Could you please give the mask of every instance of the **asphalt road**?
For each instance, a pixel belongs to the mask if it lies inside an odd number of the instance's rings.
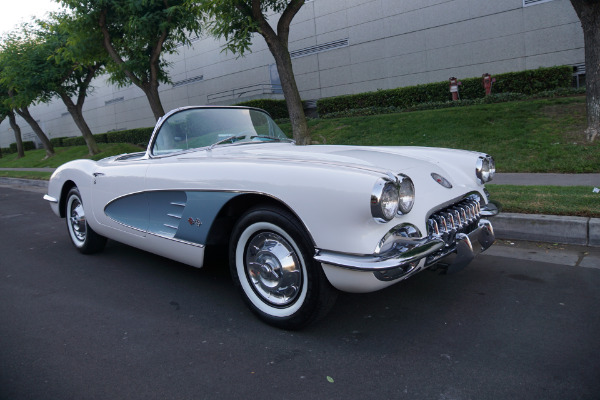
[[[600,399],[600,270],[536,261],[482,255],[469,268],[453,276],[427,272],[380,292],[364,295],[341,294],[328,318],[301,332],[283,332],[259,322],[246,308],[233,288],[224,263],[213,259],[206,268],[199,270],[110,241],[104,253],[93,256],[81,256],[68,241],[64,221],[55,217],[38,193],[0,187],[0,399],[386,399]]]

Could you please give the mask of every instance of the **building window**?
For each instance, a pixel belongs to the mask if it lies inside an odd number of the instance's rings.
[[[203,80],[203,75],[198,75],[200,76],[197,76],[185,79],[178,81],[172,83],[172,87],[176,87],[186,85],[193,83],[198,82]]]
[[[270,81],[272,93],[277,94],[283,94],[281,82],[276,65],[277,64],[271,64],[270,66],[269,64],[269,69]]]
[[[585,88],[586,84],[586,78],[585,63],[580,63],[582,64],[577,64],[573,66],[573,87],[578,88]]]
[[[539,4],[551,1],[554,1],[552,0],[523,0],[523,7],[525,7]]]
[[[106,101],[105,102],[105,106],[108,105],[124,101],[124,97],[119,97]]]
[[[313,46],[293,51],[290,52],[290,58],[297,58],[318,53],[348,46],[349,42],[348,38],[343,39],[318,45]]]

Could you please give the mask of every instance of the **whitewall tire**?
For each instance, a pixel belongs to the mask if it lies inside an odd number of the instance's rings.
[[[240,288],[242,296],[252,311],[269,324],[286,329],[299,329],[322,317],[334,303],[336,293],[327,280],[320,264],[313,259],[314,247],[305,231],[295,217],[288,212],[277,208],[259,208],[250,210],[239,219],[233,231],[230,244],[230,258],[231,270],[234,281]]]
[[[72,243],[82,254],[90,254],[101,251],[104,247],[106,243],[106,238],[96,233],[89,225],[87,221],[80,193],[76,186],[67,193],[65,214],[68,233]]]

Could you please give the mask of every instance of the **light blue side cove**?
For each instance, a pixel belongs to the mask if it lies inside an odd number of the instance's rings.
[[[223,206],[231,199],[239,195],[241,193],[217,192],[186,192],[187,196],[187,204],[184,210],[179,227],[175,236],[175,238],[205,245],[208,234],[216,216]],[[201,222],[200,226],[195,225],[197,220]],[[194,221],[193,225],[190,221]]]
[[[144,232],[147,231],[149,219],[148,216],[148,204],[147,193],[136,193],[118,199],[108,204],[105,208],[105,214],[116,221]]]
[[[219,211],[230,200],[241,193],[218,192],[174,191],[154,191],[129,195],[118,199],[108,204],[105,208],[105,213],[112,219],[123,224],[145,232],[168,238],[174,238],[199,244],[205,244],[210,229]]]

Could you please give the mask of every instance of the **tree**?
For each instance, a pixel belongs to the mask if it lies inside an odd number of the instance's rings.
[[[73,10],[78,20],[85,21],[89,32],[100,32],[102,39],[102,43],[112,61],[107,67],[110,77],[110,81],[122,87],[132,83],[141,89],[147,97],[154,116],[157,120],[165,114],[158,91],[160,83],[169,83],[167,64],[162,55],[176,53],[178,45],[191,43],[187,35],[201,33],[200,7],[197,1],[183,0],[61,0],[63,4]]]
[[[8,34],[1,43],[0,60],[0,85],[4,86],[8,95],[4,101],[4,105],[18,114],[29,124],[39,139],[46,151],[46,157],[54,156],[54,147],[35,119],[30,113],[28,107],[37,103],[47,101],[50,96],[48,88],[44,86],[40,67],[45,61],[39,50],[39,43],[30,37],[28,27],[24,24],[21,31]]]
[[[592,143],[600,131],[600,0],[570,0],[580,20],[583,29],[585,53],[586,82],[587,112],[588,126],[585,132],[587,139]]]
[[[46,57],[46,62],[43,66],[45,72],[41,77],[46,79],[44,84],[48,90],[60,97],[81,133],[87,145],[90,155],[97,155],[100,151],[91,131],[83,116],[83,104],[90,89],[92,79],[100,73],[108,60],[108,56],[101,43],[101,38],[90,32],[84,31],[79,21],[66,14],[52,14],[50,21],[38,21],[39,28],[37,35],[43,40],[40,44]],[[75,96],[75,101],[71,98]]]
[[[250,49],[253,34],[258,33],[264,38],[270,51],[274,57],[281,82],[283,92],[286,100],[294,137],[297,144],[305,145],[310,143],[310,135],[300,96],[293,71],[292,63],[288,48],[290,23],[303,5],[306,0],[206,0],[205,7],[207,15],[210,19],[211,32],[218,37],[224,37],[226,41],[224,48],[229,51],[242,55]],[[270,11],[281,13],[275,29],[271,26],[266,15]]]
[[[8,97],[8,91],[0,85],[0,123],[7,117],[9,118],[9,123],[14,132],[16,147],[17,145],[17,159],[21,158],[25,156],[21,132],[19,125],[16,123],[16,119],[13,110],[4,104]]]

